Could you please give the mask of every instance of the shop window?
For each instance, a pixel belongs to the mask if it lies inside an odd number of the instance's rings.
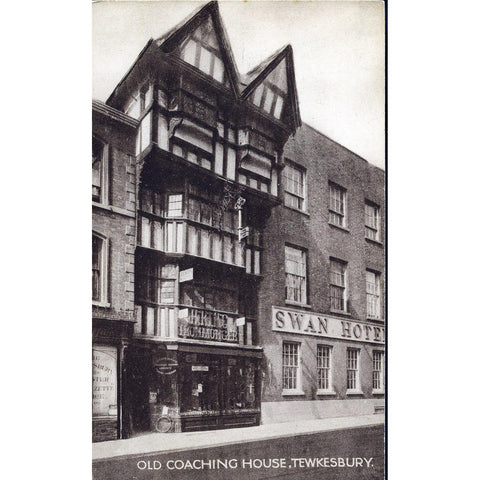
[[[183,194],[175,194],[173,195],[168,195],[167,210],[167,217],[173,217],[182,216],[183,210]]]
[[[380,273],[368,270],[366,272],[366,288],[367,310],[367,318],[374,319],[381,319],[380,308]]]
[[[107,287],[108,265],[108,240],[94,233],[92,236],[92,301],[97,304],[107,304]]]
[[[334,259],[330,259],[330,309],[333,311],[347,312],[347,280],[346,278],[347,264],[342,261]]]
[[[359,360],[360,350],[348,348],[347,351],[347,393],[351,392],[355,393],[360,391],[359,372]]]
[[[373,351],[373,393],[384,393],[384,352],[378,351]]]
[[[296,391],[300,390],[300,345],[297,343],[283,342],[283,349],[282,361],[283,369],[282,377],[283,381],[283,391]]]
[[[290,163],[287,163],[283,171],[285,186],[285,205],[291,207],[301,210],[306,210],[305,193],[305,171],[302,169],[297,167]]]
[[[332,391],[331,378],[331,357],[332,347],[319,345],[317,347],[317,372],[318,386],[317,386],[319,393],[323,392]]]
[[[99,203],[108,204],[108,169],[109,165],[108,158],[108,146],[97,138],[92,137],[92,200]]]
[[[329,222],[334,225],[346,228],[347,225],[346,220],[346,191],[344,188],[337,185],[333,183],[329,183]]]
[[[285,268],[286,278],[285,297],[287,302],[292,302],[300,304],[307,304],[307,287],[306,264],[306,253],[302,250],[289,246],[285,246]]]
[[[365,202],[365,234],[366,238],[372,240],[376,241],[380,241],[380,208],[372,202]]]

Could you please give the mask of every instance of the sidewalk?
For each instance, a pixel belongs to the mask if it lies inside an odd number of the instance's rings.
[[[182,433],[152,433],[129,439],[93,443],[93,460],[138,454],[145,454],[157,452],[174,452],[232,444],[243,443],[262,440],[274,439],[299,435],[306,435],[319,432],[377,425],[384,423],[384,414],[374,414],[361,416],[318,419],[294,422],[270,424],[253,427],[209,431]]]

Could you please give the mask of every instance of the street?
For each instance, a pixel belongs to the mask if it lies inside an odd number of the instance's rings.
[[[384,448],[383,425],[371,426],[313,433],[275,439],[263,440],[183,451],[140,454],[93,460],[93,480],[174,480],[195,479],[222,480],[226,479],[243,480],[271,479],[328,480],[336,479],[347,480],[351,479],[380,480],[384,478]]]

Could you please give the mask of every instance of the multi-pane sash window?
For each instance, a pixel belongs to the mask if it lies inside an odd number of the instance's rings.
[[[379,241],[380,237],[379,229],[380,225],[379,207],[373,203],[367,202],[365,205],[365,234],[366,238],[377,241]]]
[[[346,190],[338,185],[329,182],[329,222],[335,225],[342,227],[346,227]]]
[[[380,275],[376,272],[366,270],[366,284],[367,306],[367,317],[374,319],[381,319],[380,310]]]
[[[317,346],[317,368],[318,386],[318,390],[322,390],[326,391],[331,390],[331,347],[325,346]]]
[[[92,236],[92,300],[95,302],[106,302],[107,300],[107,240],[94,234]]]
[[[330,306],[331,310],[343,311],[347,311],[347,289],[346,272],[347,264],[343,262],[334,259],[330,259]]]
[[[300,368],[299,345],[300,344],[284,342],[283,345],[283,390],[295,390],[300,388]]]
[[[139,301],[157,304],[171,304],[175,302],[175,280],[166,278],[164,278],[163,271],[167,267],[158,266],[154,264],[148,264],[139,271],[137,278],[137,293]]]
[[[373,354],[373,390],[377,392],[384,392],[384,352],[374,351]]]
[[[291,207],[302,210],[305,210],[305,175],[304,171],[290,164],[286,164],[284,171],[285,191],[285,205]]]
[[[182,207],[183,201],[183,195],[181,194],[176,194],[174,195],[168,195],[167,216],[168,217],[174,217],[181,216],[183,211]]]
[[[286,300],[304,304],[307,304],[306,291],[306,255],[304,251],[290,246],[285,246],[285,261],[286,283]]]
[[[347,390],[360,390],[359,379],[359,350],[355,349],[347,349]]]

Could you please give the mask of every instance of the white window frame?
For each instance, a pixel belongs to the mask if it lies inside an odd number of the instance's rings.
[[[330,311],[337,312],[348,313],[348,264],[340,259],[330,258],[329,283]],[[337,299],[338,297],[332,295],[332,291],[342,289],[342,308],[336,308],[332,303],[333,298]],[[334,265],[340,267],[339,271],[333,269]],[[341,278],[338,278],[339,274]]]
[[[380,207],[371,201],[365,200],[365,238],[369,240],[380,242]]]
[[[361,389],[360,380],[360,349],[354,348],[347,348],[346,353],[346,360],[347,382],[347,394],[356,394],[363,393]],[[353,387],[349,386],[350,376],[350,372],[353,372],[353,379],[355,384]]]
[[[287,161],[283,172],[284,184],[284,192],[285,196],[284,201],[285,206],[302,211],[306,211],[307,200],[306,183],[306,170],[296,165],[289,161]],[[297,205],[292,205],[287,200],[296,201]],[[300,176],[300,181],[293,177],[298,173]],[[297,189],[293,184],[297,184],[301,186]],[[288,175],[290,171],[293,175]]]
[[[290,245],[285,245],[285,304],[302,305],[307,305],[307,254],[305,250],[300,248],[294,247]],[[294,257],[300,255],[301,262],[296,262],[299,269],[299,271],[293,272],[289,272],[287,268],[287,261],[295,262]],[[293,288],[294,293],[299,290],[300,296],[300,300],[297,300],[289,295]],[[292,287],[289,283],[289,279],[294,281],[299,281],[300,285],[299,288]]]
[[[366,315],[367,319],[373,319],[377,320],[381,319],[381,294],[380,277],[380,273],[373,270],[366,269]],[[373,282],[369,279],[373,275]]]
[[[329,345],[319,344],[317,346],[317,395],[328,394],[334,394],[332,382],[332,357],[333,347]],[[327,384],[325,387],[321,385],[321,380],[326,380]],[[326,377],[320,373],[325,371],[327,372]]]
[[[99,200],[93,200],[93,192],[92,195],[92,201],[98,203],[105,205],[109,205],[109,145],[99,138],[93,135],[93,140],[99,142],[102,146],[102,152],[100,162],[99,172],[100,178],[100,191]],[[92,189],[93,187],[93,181],[92,183]]]
[[[346,229],[347,227],[347,190],[339,185],[329,181],[329,223],[335,226]]]
[[[304,395],[304,391],[302,390],[301,359],[301,344],[297,342],[284,341],[282,344],[282,395]],[[292,378],[296,384],[292,386],[291,382]],[[294,374],[292,375],[285,374],[288,372]],[[286,369],[292,369],[287,371]]]
[[[93,299],[93,284],[92,287],[92,305],[98,306],[109,307],[110,305],[108,301],[108,270],[109,272],[108,259],[109,243],[106,237],[94,231],[92,233],[92,241],[94,236],[101,244],[99,255],[99,298],[96,300]],[[93,264],[92,269],[93,271]]]
[[[374,350],[372,353],[372,392],[375,394],[383,394],[385,391],[385,385],[384,387],[385,379],[385,351]]]

